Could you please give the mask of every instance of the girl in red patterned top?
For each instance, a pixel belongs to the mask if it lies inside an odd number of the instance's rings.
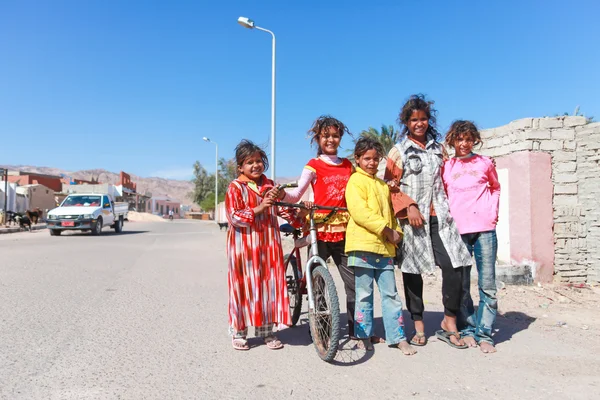
[[[265,152],[251,141],[243,140],[236,148],[236,160],[240,176],[229,185],[225,200],[226,213],[230,226],[227,239],[229,305],[229,324],[233,347],[238,350],[248,350],[247,334],[248,326],[254,326],[256,335],[263,338],[269,349],[279,349],[284,346],[273,333],[274,324],[291,325],[291,321],[280,234],[277,217],[281,216],[290,221],[295,227],[300,227],[302,223],[293,210],[273,206],[274,199],[279,195],[279,191],[263,173],[268,167],[268,162]]]
[[[310,160],[304,168],[298,183],[298,188],[285,194],[285,202],[298,202],[311,184],[314,194],[314,203],[319,205],[337,207],[346,207],[345,194],[346,185],[353,171],[353,166],[348,159],[338,157],[337,153],[343,135],[349,132],[346,126],[340,121],[330,116],[326,115],[318,118],[309,131],[311,138],[311,144],[317,143],[317,157]],[[319,254],[325,261],[331,256],[337,266],[343,281],[346,294],[346,299],[348,322],[348,332],[350,337],[354,339],[355,285],[355,279],[354,270],[347,267],[347,256],[344,251],[345,243],[345,233],[349,216],[347,212],[338,211],[333,216],[317,226],[318,230],[317,234]],[[317,211],[314,220],[325,219],[330,211]]]

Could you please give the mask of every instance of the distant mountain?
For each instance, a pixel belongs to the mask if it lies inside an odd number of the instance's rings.
[[[181,201],[183,205],[193,205],[193,199],[190,195],[194,189],[194,185],[191,181],[168,179],[153,177],[145,178],[130,174],[132,181],[137,184],[137,191],[142,194],[148,192],[155,196],[167,196]],[[98,169],[74,171],[68,171],[57,168],[22,165],[0,165],[0,167],[12,170],[18,170],[26,172],[33,172],[56,176],[65,175],[73,178],[89,180],[96,179],[100,182],[105,183],[116,184],[119,179],[119,174],[102,169]],[[287,183],[297,180],[298,178],[281,177],[276,179],[278,183]]]
[[[179,200],[185,205],[189,205],[193,204],[193,200],[189,195],[195,187],[191,181],[186,181],[160,178],[156,177],[145,178],[130,174],[132,181],[137,184],[137,191],[143,194],[148,192],[155,196],[167,196]],[[93,178],[103,183],[116,184],[119,180],[119,174],[102,169],[98,169],[75,171],[68,171],[56,168],[46,167],[40,167],[24,165],[2,165],[1,167],[11,170],[18,170],[26,172],[34,172],[38,173],[58,176],[63,175],[79,179],[91,180]]]

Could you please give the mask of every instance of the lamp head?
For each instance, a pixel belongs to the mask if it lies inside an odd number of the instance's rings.
[[[255,27],[255,25],[254,21],[246,17],[239,17],[237,23],[246,28],[251,29]]]
[[[206,137],[203,137],[203,140],[207,142],[210,142],[210,139]]]

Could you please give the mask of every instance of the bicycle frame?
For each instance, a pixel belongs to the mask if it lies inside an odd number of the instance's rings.
[[[317,229],[314,217],[314,213],[317,209],[338,210],[342,210],[342,208],[336,207],[329,207],[314,205],[309,211],[309,216],[310,226],[309,230],[310,242],[310,254],[307,261],[304,274],[302,278],[306,283],[308,300],[308,306],[309,310],[314,309],[314,301],[312,287],[312,272],[315,267],[322,266],[327,269],[327,263],[319,255],[318,250]],[[273,204],[280,206],[298,208],[306,208],[300,204],[296,204],[280,202],[276,202]],[[302,247],[298,247],[295,240],[293,253],[297,253],[296,257],[301,265],[301,262],[299,250]]]

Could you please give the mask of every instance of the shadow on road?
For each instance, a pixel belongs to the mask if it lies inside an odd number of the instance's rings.
[[[70,237],[110,237],[126,235],[133,235],[147,233],[150,231],[142,230],[124,230],[120,233],[110,232],[109,231],[103,232],[99,235],[95,236],[88,232],[76,232],[63,235]]]
[[[502,315],[498,314],[494,326],[492,338],[496,344],[508,341],[517,333],[527,329],[537,319],[521,312],[510,311]],[[426,310],[423,317],[425,325],[425,334],[430,339],[434,339],[436,330],[441,329],[440,325],[444,316],[444,312],[435,311],[429,312]],[[405,326],[406,334],[409,341],[412,338],[414,329],[412,322],[409,317],[405,319],[407,326]],[[408,315],[405,310],[404,315]]]
[[[495,333],[493,338],[496,344],[508,341],[517,333],[527,329],[537,319],[521,312],[510,311],[501,315],[498,314],[494,328]]]
[[[340,315],[340,321],[344,321],[344,325],[341,334],[342,337],[339,343],[338,350],[335,358],[331,363],[332,365],[343,366],[351,366],[363,363],[372,357],[375,352],[368,352],[363,349],[358,349],[356,341],[350,340],[347,334],[347,327],[345,323],[347,320],[346,313]],[[291,346],[308,346],[312,347],[312,340],[309,327],[307,313],[304,312],[296,326],[285,329],[276,334],[284,344]],[[318,357],[315,351],[314,356]]]

